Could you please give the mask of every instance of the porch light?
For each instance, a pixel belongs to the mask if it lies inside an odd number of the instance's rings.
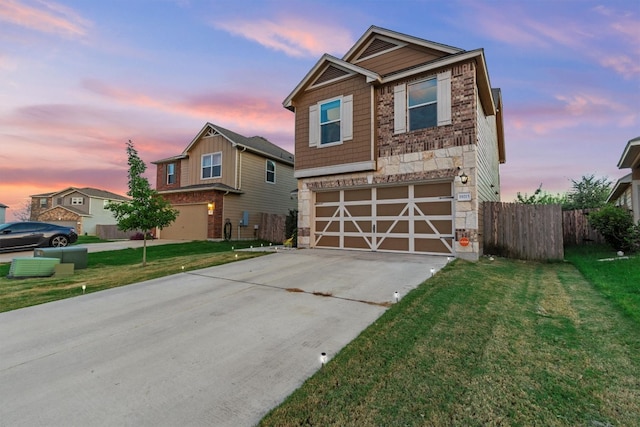
[[[469,178],[464,172],[459,176],[462,184],[467,184]]]

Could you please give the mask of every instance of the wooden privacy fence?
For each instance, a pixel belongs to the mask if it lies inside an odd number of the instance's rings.
[[[560,260],[564,259],[563,234],[563,217],[560,205],[531,205],[518,203],[483,202],[483,224],[484,228],[483,253],[519,259],[532,260]]]
[[[565,245],[580,245],[590,243],[604,244],[606,241],[602,235],[591,227],[588,222],[588,216],[591,212],[595,212],[599,209],[583,209],[581,210],[563,211],[563,240]]]
[[[108,240],[112,240],[131,239],[131,237],[141,232],[133,230],[127,231],[123,231],[119,229],[117,225],[113,224],[114,225],[96,225],[96,236],[102,239]]]
[[[282,243],[285,239],[285,231],[286,215],[280,214],[276,214],[260,213],[260,220],[259,229],[257,235],[258,238],[264,240],[275,243]]]

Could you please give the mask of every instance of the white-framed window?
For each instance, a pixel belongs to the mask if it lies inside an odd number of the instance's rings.
[[[341,144],[353,138],[353,95],[348,95],[324,100],[310,106],[309,113],[309,146],[314,147],[323,147]]]
[[[213,153],[202,155],[201,166],[201,179],[217,178],[221,178],[222,160],[222,153],[220,152]]]
[[[432,78],[407,85],[408,105],[408,119],[409,131],[412,131],[437,126],[437,78]]]
[[[394,89],[394,133],[398,134],[427,128],[451,124],[451,71],[446,71],[419,81],[398,85]]]
[[[274,161],[270,160],[266,160],[266,178],[265,178],[267,183],[275,183],[276,181],[276,165]]]
[[[84,201],[84,198],[82,197],[72,197],[71,200],[71,205],[83,205]]]
[[[175,163],[170,163],[166,165],[166,183],[169,184],[175,184],[176,180],[175,171]]]
[[[39,199],[40,205],[40,207],[46,207],[47,205],[47,198],[41,198]]]

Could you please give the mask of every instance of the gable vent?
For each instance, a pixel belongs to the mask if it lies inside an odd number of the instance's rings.
[[[384,51],[392,49],[398,47],[398,45],[382,39],[376,38],[371,42],[358,58],[360,60],[380,53]]]
[[[317,78],[313,85],[322,83],[339,78],[350,74],[348,72],[334,66],[330,66]]]
[[[219,135],[219,133],[214,129],[210,127],[209,127],[206,132],[204,136],[205,137],[211,137]]]

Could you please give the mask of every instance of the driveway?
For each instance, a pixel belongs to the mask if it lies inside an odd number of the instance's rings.
[[[252,426],[321,367],[319,356],[323,351],[331,358],[384,312],[398,290],[401,297],[429,277],[431,268],[438,270],[448,261],[442,257],[327,250],[290,250],[252,259],[186,273],[0,314],[0,425],[15,426],[57,425],[72,426],[126,425],[171,426]]]

